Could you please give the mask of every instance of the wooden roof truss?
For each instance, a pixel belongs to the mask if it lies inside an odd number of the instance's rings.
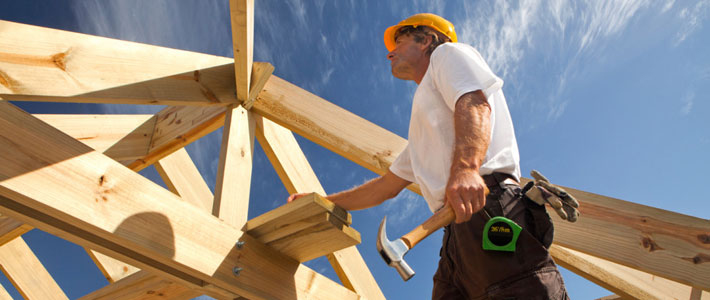
[[[234,59],[0,21],[0,214],[0,267],[26,299],[67,299],[20,235],[36,227],[85,247],[111,284],[88,295],[83,299],[191,298],[204,294],[220,299],[381,299],[385,298],[355,246],[361,236],[350,227],[350,215],[315,194],[247,221],[254,138],[258,140],[288,191],[325,193],[292,133],[296,133],[376,173],[383,174],[406,143],[404,139],[278,77],[269,63],[252,62],[254,5],[252,0],[230,0]],[[710,221],[568,188],[580,199],[582,218],[574,225],[553,217],[557,233],[551,252],[557,263],[625,298],[654,299],[702,299],[710,288]],[[7,100],[169,105],[155,115],[29,115]],[[183,147],[224,126],[217,183],[214,196]],[[299,263],[326,255],[341,280],[341,285]],[[163,189],[135,172],[153,164],[170,190]],[[0,300],[10,296],[0,287]]]

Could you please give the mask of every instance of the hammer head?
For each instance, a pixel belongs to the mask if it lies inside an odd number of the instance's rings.
[[[403,259],[404,255],[408,252],[409,248],[400,238],[394,241],[390,241],[387,237],[386,232],[386,215],[379,226],[377,242],[377,250],[388,265],[395,268],[405,282],[415,275],[415,273]]]

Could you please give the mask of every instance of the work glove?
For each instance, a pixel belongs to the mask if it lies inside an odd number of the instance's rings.
[[[579,210],[578,212],[579,203],[574,197],[563,189],[556,186],[550,183],[549,180],[536,170],[532,170],[531,175],[535,180],[527,185],[524,190],[524,194],[532,201],[540,205],[547,203],[552,207],[561,218],[570,222],[576,222],[579,216]]]

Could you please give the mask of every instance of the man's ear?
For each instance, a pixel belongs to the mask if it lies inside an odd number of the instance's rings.
[[[425,39],[423,43],[421,43],[420,48],[423,50],[427,49],[433,42],[433,36],[429,34],[426,34],[425,37]]]

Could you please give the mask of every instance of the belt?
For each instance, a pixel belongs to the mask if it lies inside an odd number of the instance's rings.
[[[519,185],[519,182],[512,175],[505,173],[496,172],[491,174],[485,175],[482,176],[485,184],[490,188],[503,188],[507,185]]]

